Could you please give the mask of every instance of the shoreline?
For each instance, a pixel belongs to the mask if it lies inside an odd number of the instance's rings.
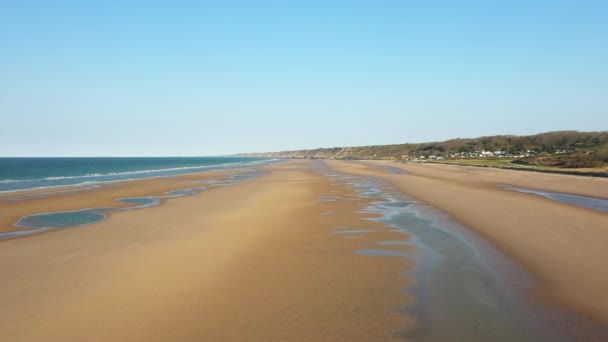
[[[82,229],[64,229],[55,232],[1,242],[0,256],[5,262],[0,265],[0,300],[3,304],[0,320],[4,338],[14,341],[40,340],[53,341],[75,340],[104,341],[113,340],[178,341],[291,340],[335,341],[406,340],[404,333],[415,323],[414,318],[399,311],[412,300],[402,290],[412,282],[401,274],[412,266],[406,258],[381,258],[358,255],[352,251],[367,248],[378,240],[408,239],[403,233],[394,232],[384,224],[363,219],[374,214],[357,212],[373,199],[360,199],[352,188],[332,184],[328,178],[310,171],[309,166],[295,163],[267,167],[268,174],[233,186],[222,186],[198,196],[179,197],[151,209],[118,212],[107,220]],[[345,226],[374,231],[353,239],[332,232]],[[335,195],[338,190],[344,201],[323,201]],[[395,250],[407,250],[406,246],[391,246]]]
[[[67,176],[51,176],[42,178],[10,179],[11,175],[6,175],[9,179],[0,180],[0,184],[27,183],[38,183],[38,185],[15,189],[4,190],[0,191],[0,198],[5,194],[11,195],[16,192],[22,192],[37,191],[45,189],[68,188],[91,185],[102,185],[108,183],[150,179],[160,177],[172,177],[212,171],[227,171],[238,169],[269,165],[281,160],[277,159],[241,158],[242,159],[254,159],[245,161],[236,161],[221,163],[217,163],[206,165],[199,165],[172,167],[151,169],[126,170],[101,173],[86,174]],[[150,159],[150,157],[98,158],[93,157],[89,158],[75,157],[73,159],[110,160],[123,159],[127,160],[140,159]],[[235,157],[224,156],[222,157],[194,157],[198,159],[224,159],[229,160]],[[32,158],[26,157],[25,160],[50,159],[72,159],[70,158]],[[151,159],[181,159],[179,157],[152,157]],[[46,183],[60,182],[60,184],[54,184],[40,185]],[[3,159],[21,159],[19,158],[0,158],[0,162]],[[68,181],[67,184],[61,181]],[[189,159],[193,157],[183,157]],[[74,180],[74,184],[69,181]]]
[[[551,340],[574,341],[608,337],[606,325],[593,310],[602,309],[604,276],[598,246],[605,246],[601,232],[586,240],[595,220],[607,214],[501,188],[502,182],[562,191],[575,189],[588,195],[602,192],[605,180],[598,179],[581,184],[579,177],[537,175],[529,178],[502,170],[465,169],[442,165],[421,165],[396,168],[391,164],[377,162],[293,161],[252,168],[263,173],[239,182],[239,170],[209,172],[126,182],[92,190],[0,203],[0,212],[9,206],[40,210],[59,206],[101,207],[104,201],[142,197],[127,204],[132,210],[112,210],[105,220],[83,227],[1,240],[0,299],[7,309],[0,313],[0,326],[12,340],[64,341],[67,335],[94,341],[114,340],[129,335],[135,341],[194,340],[284,340],[287,335],[296,340],[412,340],[443,341],[450,338],[482,342],[495,335],[522,341]],[[141,199],[156,196],[165,203],[140,210]],[[211,184],[213,188],[191,196],[186,190]],[[581,220],[574,232],[558,225]],[[104,322],[104,331],[98,330],[98,321]],[[180,196],[162,198],[172,192]]]
[[[140,197],[163,197],[166,193],[188,187],[192,188],[195,182],[200,182],[199,186],[210,181],[232,176],[243,170],[235,169],[225,171],[207,171],[168,177],[156,177],[101,183],[94,187],[88,187],[64,190],[65,186],[58,192],[46,192],[47,189],[35,190],[25,190],[27,193],[12,193],[0,197],[0,233],[8,233],[19,231],[19,228],[14,226],[20,219],[27,216],[46,213],[65,212],[99,208],[114,208],[118,210],[135,206],[118,200],[125,198]],[[44,211],[40,208],[49,208]]]

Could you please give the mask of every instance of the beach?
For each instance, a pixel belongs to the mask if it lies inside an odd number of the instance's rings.
[[[375,1],[349,2],[249,2],[7,1],[1,6],[0,125],[0,342],[345,342],[539,342],[608,342],[608,23],[608,1],[538,2]]]
[[[6,341],[99,341],[118,340],[141,341],[194,341],[345,340],[360,341],[400,339],[414,319],[398,312],[409,301],[403,290],[409,280],[401,275],[411,266],[406,258],[369,258],[351,252],[370,244],[368,238],[349,239],[331,232],[341,226],[364,227],[369,230],[377,230],[375,238],[406,239],[404,234],[393,232],[378,223],[360,219],[368,214],[355,212],[366,204],[361,201],[342,202],[320,201],[316,197],[330,196],[335,189],[328,178],[300,167],[299,163],[286,163],[266,167],[267,175],[238,184],[214,188],[198,195],[171,199],[158,207],[113,213],[107,220],[85,227],[59,230],[22,238],[1,241],[0,256],[4,261],[0,266],[1,330]],[[39,211],[50,211],[50,203],[62,208],[59,203],[71,204],[69,197],[78,196],[79,206],[89,207],[107,204],[98,200],[117,196],[132,196],[134,192],[116,194],[110,189],[91,196],[63,194],[47,202],[49,207],[37,206]],[[158,179],[133,181],[134,190],[145,184],[156,193]],[[342,189],[342,196],[352,195],[352,190]],[[321,215],[334,210],[336,215]],[[400,251],[407,247],[395,246]]]
[[[305,160],[257,166],[255,177],[207,188],[193,195],[163,199],[159,206],[110,211],[105,220],[87,226],[50,230],[40,234],[0,240],[0,328],[6,341],[170,341],[378,341],[405,340],[438,341],[461,336],[469,341],[500,340],[534,340],[553,332],[567,340],[601,340],[608,321],[607,273],[602,261],[608,260],[608,214],[503,188],[509,186],[602,198],[608,189],[606,179],[439,165]],[[54,211],[128,205],[115,202],[118,198],[159,195],[167,192],[229,178],[242,172],[237,169],[103,184],[95,188],[49,194],[26,193],[20,200],[9,200],[19,194],[4,194],[0,201],[4,232],[21,216]],[[492,270],[467,234],[449,230],[453,222],[484,240],[534,280],[524,294],[512,294],[500,268]],[[550,310],[567,313],[568,319],[551,322]],[[428,262],[424,249],[436,249],[434,261]],[[434,232],[435,245],[428,243],[424,230]],[[439,259],[438,251],[444,260],[456,255],[451,264]],[[439,307],[424,308],[428,299]]]
[[[109,207],[124,208],[130,205],[117,201],[117,199],[131,197],[160,196],[169,191],[193,186],[191,182],[205,182],[212,179],[226,178],[233,174],[233,171],[212,171],[179,176],[171,178],[156,178],[151,183],[150,179],[144,180],[136,180],[103,184],[30,190],[17,193],[7,192],[0,194],[0,233],[10,232],[14,230],[12,226],[20,217],[40,213],[78,210],[85,208],[100,208]]]
[[[371,162],[340,162],[328,161],[332,168],[341,172],[378,177],[389,181],[404,192],[446,213],[487,240],[523,265],[537,280],[536,295],[548,302],[567,307],[583,314],[584,318],[604,325],[608,323],[608,294],[605,290],[608,286],[608,270],[605,266],[608,254],[608,214],[598,211],[551,200],[543,197],[504,189],[510,186],[608,199],[608,179],[602,178],[586,177],[435,164]],[[404,173],[390,172],[387,167],[396,168]]]

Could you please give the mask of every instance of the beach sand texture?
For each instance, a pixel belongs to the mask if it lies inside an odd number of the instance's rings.
[[[239,171],[231,171],[213,171],[189,174],[170,177],[165,177],[117,182],[104,183],[95,187],[90,185],[31,190],[18,192],[7,192],[0,194],[0,233],[10,232],[16,230],[11,226],[21,217],[39,213],[76,210],[87,208],[97,208],[110,207],[123,208],[133,206],[115,200],[126,197],[161,196],[166,192],[173,190],[198,186],[209,180],[225,178]],[[52,192],[52,196],[46,195]]]
[[[377,248],[380,241],[407,241],[411,237],[380,222],[365,219],[377,215],[360,211],[377,199],[360,197],[356,190],[327,173],[349,174],[387,181],[403,193],[440,209],[480,235],[525,267],[538,281],[531,298],[573,311],[605,327],[608,322],[608,270],[603,264],[608,258],[608,214],[554,201],[535,195],[505,190],[503,185],[606,198],[608,180],[469,167],[377,162],[315,161],[290,161],[261,167],[267,174],[228,186],[213,187],[197,195],[170,199],[158,207],[110,213],[108,220],[85,227],[60,229],[31,236],[0,241],[0,330],[5,341],[376,341],[407,340],[417,319],[406,308],[416,300],[406,289],[417,282],[406,272],[415,268],[414,259],[398,256],[412,251],[413,244],[385,244],[382,249],[395,251],[397,256],[371,257],[353,252]],[[120,206],[115,198],[154,195],[229,176],[232,171],[206,173],[113,183],[80,192],[64,192],[48,196],[26,198],[16,201],[0,198],[3,225],[25,214],[106,206]],[[585,326],[566,327],[570,332]]]
[[[0,254],[0,329],[3,341],[339,341],[362,341],[397,340],[415,320],[398,312],[409,301],[403,290],[409,280],[401,274],[410,267],[408,259],[396,257],[378,258],[357,255],[351,251],[373,245],[375,240],[407,239],[407,235],[391,231],[379,223],[360,219],[371,215],[354,212],[365,205],[364,201],[324,202],[316,199],[341,189],[341,196],[354,196],[353,190],[330,185],[330,179],[301,167],[309,165],[295,162],[269,166],[267,175],[228,187],[219,187],[198,195],[172,199],[159,207],[114,213],[107,220],[84,228],[65,229],[23,238],[1,241]],[[78,203],[85,207],[100,205],[97,199],[117,196],[113,189],[101,190],[96,196],[63,195],[48,203],[60,202],[78,196]],[[374,232],[354,239],[330,232],[345,225]],[[159,180],[140,180],[132,184],[149,184],[151,191],[165,190]],[[394,250],[403,250],[408,246],[394,246]],[[39,205],[39,211],[50,210]],[[332,210],[334,215],[321,215]]]
[[[378,177],[389,181],[403,192],[449,214],[455,219],[482,236],[527,268],[538,280],[538,294],[548,301],[566,306],[579,312],[591,320],[608,324],[608,268],[608,217],[607,213],[558,202],[537,195],[521,193],[503,189],[504,185],[608,199],[608,179],[552,174],[434,164],[406,164],[380,161],[354,162],[328,161],[332,169],[341,172]],[[388,168],[397,168],[404,173],[389,172]]]

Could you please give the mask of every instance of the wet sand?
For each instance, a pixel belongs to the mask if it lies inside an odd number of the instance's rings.
[[[341,172],[365,176],[374,176],[388,181],[405,193],[445,212],[489,241],[524,266],[537,279],[536,294],[542,303],[579,312],[576,322],[570,330],[585,329],[584,322],[587,318],[595,326],[606,327],[608,322],[608,269],[605,264],[608,259],[608,213],[554,201],[537,195],[507,190],[502,186],[508,186],[602,198],[608,197],[608,179],[457,166],[421,164],[407,164],[380,162],[355,162],[327,161],[332,169]],[[404,173],[391,172],[388,167],[400,169]]]
[[[504,189],[508,186],[602,197],[608,180],[521,172],[436,165],[410,165],[377,162],[291,161],[262,167],[266,174],[227,186],[210,187],[197,195],[166,199],[159,207],[111,212],[107,220],[84,227],[60,229],[21,238],[0,240],[0,326],[4,339],[12,341],[165,341],[169,340],[190,341],[388,341],[392,340],[441,341],[452,339],[472,341],[599,340],[608,335],[606,327],[606,272],[601,262],[607,258],[606,213],[555,201],[544,197]],[[161,195],[169,191],[199,186],[240,172],[232,170],[106,184],[100,187],[46,194],[29,194],[16,200],[0,195],[0,213],[13,216],[51,211],[126,205],[114,201],[118,198]],[[573,317],[551,321],[554,316],[541,314],[510,293],[513,283],[501,284],[504,269],[489,270],[485,260],[471,244],[461,238],[471,229],[530,271],[537,281],[528,294],[532,304],[573,312]]]
[[[200,194],[168,200],[161,206],[139,210],[115,212],[105,221],[81,228],[65,229],[23,238],[0,241],[0,326],[3,341],[376,341],[400,340],[414,323],[414,318],[400,313],[410,300],[404,290],[413,281],[402,274],[412,267],[410,260],[399,256],[371,257],[352,252],[377,247],[376,241],[406,241],[408,235],[392,231],[384,223],[361,219],[372,214],[359,212],[373,199],[358,199],[353,189],[346,188],[315,171],[308,162],[288,162],[265,167],[269,174],[227,187],[218,187]],[[217,176],[207,173],[171,179],[142,180],[79,193],[62,193],[53,196],[0,203],[5,215],[18,208],[19,214],[112,205],[117,207],[116,198],[152,195],[184,187],[179,182]],[[385,247],[396,252],[406,252],[410,246],[398,244]],[[365,232],[355,234],[332,233],[345,228]]]
[[[70,187],[63,187],[14,192],[0,193],[0,233],[15,231],[14,223],[23,216],[48,212],[69,211],[90,208],[99,208],[112,207],[121,208],[128,207],[129,204],[117,202],[117,199],[127,197],[160,196],[169,191],[179,189],[203,185],[206,181],[228,177],[238,172],[238,170],[229,171],[212,171],[169,177],[160,177],[151,179],[123,181]]]

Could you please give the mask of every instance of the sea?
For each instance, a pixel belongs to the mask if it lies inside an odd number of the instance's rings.
[[[273,162],[272,158],[228,157],[71,157],[17,158],[5,157],[0,159],[0,192],[8,192],[33,189],[92,184],[153,177],[178,175],[202,171],[218,170],[244,167]]]

